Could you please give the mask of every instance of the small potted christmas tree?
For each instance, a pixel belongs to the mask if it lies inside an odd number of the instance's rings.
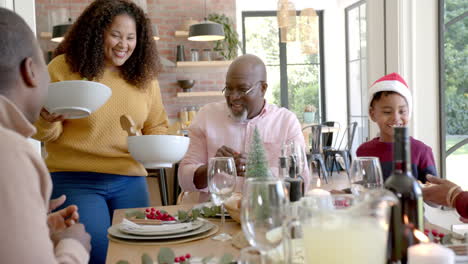
[[[271,174],[268,168],[268,164],[262,140],[259,132],[257,128],[255,127],[253,135],[249,154],[248,156],[246,169],[245,178],[267,178],[271,176]],[[232,219],[233,219],[240,224],[240,211],[242,195],[241,193],[236,193],[226,201],[225,206],[226,209],[229,213]]]

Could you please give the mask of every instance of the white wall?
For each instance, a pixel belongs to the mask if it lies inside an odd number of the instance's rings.
[[[325,73],[326,101],[327,120],[338,121],[343,128],[347,123],[347,95],[346,64],[346,49],[345,26],[345,8],[359,1],[356,0],[338,0],[324,10],[324,29]]]
[[[411,71],[413,75],[412,82],[414,101],[413,135],[431,147],[434,153],[437,165],[439,165],[440,155],[439,147],[440,145],[440,126],[439,122],[440,118],[439,91],[439,86],[438,82],[439,78],[438,47],[438,0],[412,0],[413,5],[412,12],[414,24],[411,34],[415,37],[412,44],[413,50],[413,59],[411,67]]]

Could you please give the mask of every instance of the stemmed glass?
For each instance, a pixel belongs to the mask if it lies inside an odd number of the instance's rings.
[[[283,240],[283,226],[287,213],[287,206],[288,200],[285,192],[284,183],[279,179],[268,178],[264,179],[258,178],[249,178],[244,183],[241,211],[241,220],[243,233],[251,245],[263,252],[277,247]]]
[[[353,194],[358,195],[364,192],[368,189],[374,189],[383,188],[383,180],[382,171],[378,157],[358,157],[353,160],[350,171],[350,178],[351,190]]]
[[[235,188],[236,178],[237,174],[236,170],[236,166],[233,157],[213,157],[215,158],[210,158],[208,166],[208,184],[210,193],[213,201],[216,205],[221,206],[221,229],[222,233],[212,238],[215,240],[226,241],[231,239],[230,235],[224,232],[225,214],[224,203],[232,194]]]

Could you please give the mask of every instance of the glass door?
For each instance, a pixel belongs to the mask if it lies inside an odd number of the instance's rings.
[[[441,136],[441,171],[442,175],[466,189],[468,186],[468,177],[466,177],[466,163],[468,159],[468,73],[467,67],[468,63],[467,57],[468,51],[468,4],[466,0],[440,0],[439,4],[440,20],[439,30],[440,34],[440,78]]]

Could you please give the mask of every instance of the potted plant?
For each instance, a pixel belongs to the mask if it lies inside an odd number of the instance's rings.
[[[241,48],[241,43],[238,35],[234,28],[233,22],[230,18],[223,14],[218,14],[214,13],[208,15],[208,20],[222,25],[224,30],[225,38],[224,40],[216,41],[214,48],[214,51],[216,51],[227,60],[233,59],[237,57],[238,48]]]
[[[316,110],[315,106],[311,105],[306,105],[304,110],[303,117],[304,123],[309,123],[309,124],[314,122],[315,120],[315,114]]]

